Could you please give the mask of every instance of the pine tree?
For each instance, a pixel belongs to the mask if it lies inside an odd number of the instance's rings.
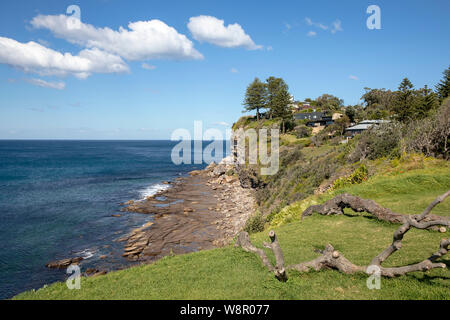
[[[291,95],[289,94],[287,85],[281,86],[275,94],[272,101],[273,105],[272,108],[273,116],[281,119],[282,123],[282,127],[281,129],[284,134],[286,130],[286,121],[292,118],[292,114],[289,109],[289,105],[291,102]]]
[[[266,78],[267,95],[268,93],[267,100],[267,106],[269,110],[270,118],[277,117],[277,113],[279,113],[278,109],[280,109],[278,104],[280,103],[278,95],[281,92],[288,92],[288,86],[282,78],[276,78],[272,76],[267,79]],[[289,101],[288,105],[290,103],[290,99]]]
[[[416,118],[423,118],[427,117],[430,113],[432,111],[438,108],[439,105],[437,96],[435,92],[427,87],[425,84],[424,88],[419,91],[420,95],[420,97],[417,104],[416,111],[417,109],[417,114]]]
[[[244,103],[246,112],[247,111],[257,110],[256,111],[257,120],[259,121],[260,115],[260,110],[266,107],[267,99],[267,90],[265,84],[256,77],[253,82],[247,87]]]
[[[414,108],[415,106],[413,105],[414,101],[413,96],[414,91],[413,90],[413,85],[408,78],[404,78],[401,83],[396,93],[396,97],[395,101],[393,105],[393,110],[395,114],[396,119],[403,122],[409,119],[413,118]]]
[[[436,88],[439,98],[441,101],[446,98],[450,96],[450,65],[443,73],[444,77],[436,86]]]

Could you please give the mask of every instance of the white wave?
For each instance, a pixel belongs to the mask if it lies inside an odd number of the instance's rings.
[[[171,187],[169,186],[171,185],[163,184],[154,184],[144,189],[139,192],[142,199],[146,199],[146,198],[154,195],[161,191],[163,191]]]
[[[82,257],[84,261],[85,260],[91,258],[93,255],[94,257],[94,252],[90,251],[90,249],[86,249],[82,251],[77,254],[78,255]]]

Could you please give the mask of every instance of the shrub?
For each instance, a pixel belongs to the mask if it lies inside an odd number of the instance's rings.
[[[367,159],[374,160],[381,157],[394,158],[400,156],[400,142],[402,139],[401,124],[395,123],[388,124],[383,124],[378,126],[374,126],[368,130],[362,133],[360,138],[353,151],[349,156],[349,161],[354,162],[361,161],[367,158]]]
[[[367,180],[368,176],[368,171],[365,165],[363,164],[362,164],[350,175],[346,177],[342,177],[338,179],[333,183],[332,190],[334,190],[351,185],[355,184],[359,184]]]
[[[264,231],[265,220],[262,215],[259,211],[256,211],[256,213],[248,219],[244,228],[244,231],[248,232],[249,234]]]
[[[311,136],[312,130],[312,129],[304,125],[299,125],[301,126],[297,126],[294,128],[294,132],[297,138],[305,138]]]

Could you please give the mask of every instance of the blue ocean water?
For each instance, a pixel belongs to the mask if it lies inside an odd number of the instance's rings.
[[[0,141],[0,299],[6,299],[25,290],[36,289],[56,281],[64,280],[67,276],[64,270],[51,270],[44,267],[47,262],[81,255],[86,258],[82,265],[82,270],[100,264],[106,268],[113,269],[129,266],[125,259],[121,257],[121,244],[114,241],[134,228],[150,220],[151,216],[143,214],[120,212],[120,204],[131,199],[140,199],[163,186],[160,182],[185,175],[190,171],[204,167],[204,165],[174,165],[171,160],[171,149],[177,142],[165,141]],[[121,214],[121,217],[112,217],[113,214]],[[107,255],[107,259],[99,259],[103,255]]]

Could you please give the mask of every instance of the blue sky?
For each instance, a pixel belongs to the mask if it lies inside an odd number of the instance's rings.
[[[0,1],[0,139],[169,139],[173,129],[184,128],[193,131],[193,120],[202,120],[205,129],[212,127],[224,129],[242,115],[242,103],[246,86],[256,76],[263,80],[272,75],[284,78],[297,101],[327,93],[341,97],[348,104],[357,104],[366,87],[395,89],[403,77],[408,77],[416,87],[433,86],[442,78],[442,71],[450,65],[450,32],[450,1],[227,1],[122,1],[116,0],[62,1],[16,1]],[[109,27],[112,34],[120,36],[120,28],[130,31],[129,22],[140,22],[144,29],[150,20],[159,20],[161,31],[158,41],[142,32],[139,39],[131,35],[116,46],[104,39],[102,28]],[[65,15],[68,5],[78,5],[81,10],[81,22],[86,28],[86,35],[61,30],[55,17]],[[381,30],[368,30],[366,8],[373,4],[381,8]],[[30,52],[29,41],[35,42],[32,48],[49,55],[45,63],[35,57],[22,57],[23,51]],[[60,53],[72,55],[56,68],[49,67]],[[92,52],[102,55],[90,59],[88,71],[79,72]],[[210,28],[220,24],[220,20],[225,21],[221,29]],[[225,28],[237,23],[233,30]]]

